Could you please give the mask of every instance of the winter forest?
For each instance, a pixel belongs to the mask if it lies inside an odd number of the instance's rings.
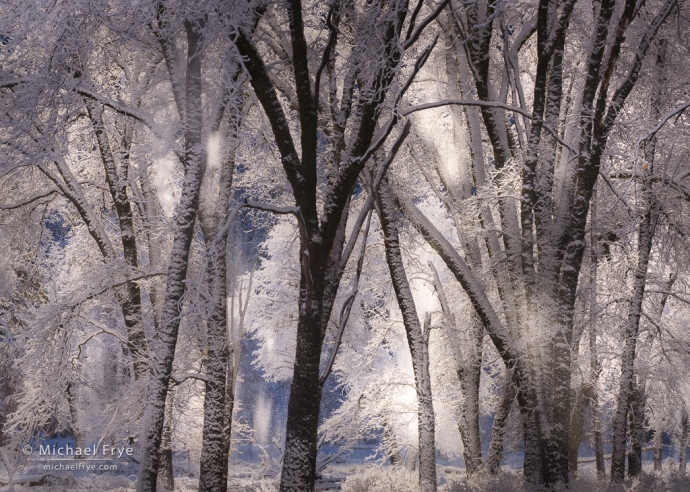
[[[690,490],[686,453],[690,438],[690,110],[690,13],[686,0],[1,0],[0,5],[0,491],[262,491],[428,492],[561,490],[602,491]]]

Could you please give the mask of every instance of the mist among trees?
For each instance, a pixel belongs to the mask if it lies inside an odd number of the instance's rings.
[[[0,490],[25,490],[248,491],[687,490],[686,453],[690,440],[690,116],[690,22],[686,2],[677,0],[323,0],[50,0],[5,0],[0,11]]]

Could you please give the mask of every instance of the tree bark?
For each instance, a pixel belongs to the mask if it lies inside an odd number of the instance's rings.
[[[199,207],[199,219],[206,246],[206,256],[208,260],[206,279],[209,295],[208,301],[211,306],[211,314],[206,323],[205,363],[207,380],[204,401],[204,421],[202,433],[202,447],[200,463],[199,492],[226,492],[228,477],[228,461],[234,397],[229,395],[228,378],[234,378],[234,362],[230,355],[227,304],[228,295],[227,282],[227,230],[223,230],[224,211],[229,211],[235,165],[236,140],[239,121],[239,110],[242,106],[242,91],[225,90],[220,112],[211,130],[212,134],[218,134],[225,107],[229,107],[230,115],[228,142],[231,147],[229,156],[221,165],[217,196],[207,190]],[[236,82],[241,71],[237,70],[231,80]],[[211,175],[205,174],[209,182],[213,179]]]
[[[682,475],[686,473],[687,454],[687,448],[690,443],[690,427],[688,414],[687,410],[683,407],[681,418],[681,434],[679,446],[679,471]]]
[[[173,228],[173,242],[170,258],[159,339],[152,353],[151,374],[148,385],[146,406],[142,420],[142,430],[140,438],[140,462],[137,486],[137,492],[155,492],[159,460],[159,451],[164,421],[165,406],[180,322],[181,310],[180,301],[186,289],[185,282],[199,201],[199,193],[204,170],[204,144],[202,140],[201,67],[203,49],[202,34],[203,21],[185,23],[188,47],[186,82],[185,160],[185,172],[180,201],[176,211],[177,220]]]
[[[170,388],[166,400],[164,422],[160,448],[160,460],[157,481],[157,489],[171,492],[175,490],[172,441],[173,427],[174,398],[175,392],[174,388]]]
[[[651,195],[651,180],[646,172],[645,194],[647,198],[645,214],[640,224],[638,236],[638,265],[635,271],[633,283],[633,293],[630,303],[628,320],[621,363],[620,389],[617,399],[617,406],[613,419],[612,456],[611,475],[612,481],[622,481],[624,477],[625,465],[625,444],[628,415],[637,385],[634,374],[634,365],[640,318],[650,254],[658,212],[657,206]]]
[[[507,422],[516,396],[516,389],[513,381],[512,381],[509,372],[506,376],[504,394],[499,403],[492,426],[491,441],[486,460],[486,468],[491,475],[496,475],[500,468],[500,462],[503,456],[503,452]]]
[[[464,354],[455,336],[452,337],[452,347],[456,363],[456,367],[463,397],[461,415],[458,426],[463,444],[463,456],[468,476],[476,474],[482,469],[482,457],[479,418],[479,398],[483,344],[483,326],[474,315],[469,328],[469,343]],[[455,320],[450,308],[444,289],[437,271],[431,260],[428,264],[432,271],[435,289],[439,298],[446,325],[455,328]]]
[[[642,473],[642,455],[644,428],[644,415],[646,403],[646,399],[643,388],[638,384],[632,396],[629,413],[629,435],[631,448],[628,452],[628,468],[627,472],[629,477],[635,477]]]
[[[437,488],[435,453],[435,420],[430,377],[425,339],[428,340],[428,333],[423,333],[405,271],[400,248],[397,221],[397,209],[390,193],[388,182],[384,176],[379,189],[376,207],[382,227],[388,266],[397,301],[402,314],[415,377],[418,405],[419,484],[422,492],[434,492]],[[429,330],[429,323],[425,321],[425,328]]]
[[[134,272],[139,268],[137,243],[131,203],[126,189],[129,161],[129,154],[132,137],[130,128],[125,128],[125,138],[123,144],[125,153],[119,174],[106,130],[103,116],[104,108],[97,102],[85,97],[85,102],[97,140],[105,175],[118,219],[122,246],[126,265]],[[133,362],[135,381],[140,378],[148,366],[149,352],[148,344],[143,325],[143,319],[141,305],[142,299],[140,287],[136,282],[128,282],[125,286],[124,292],[120,295],[121,301],[121,307],[128,335],[128,346]]]
[[[568,460],[569,466],[569,473],[573,476],[577,476],[578,466],[577,461],[580,443],[582,439],[584,420],[584,412],[586,408],[585,398],[586,388],[580,386],[574,399],[570,423]]]
[[[654,471],[662,471],[663,433],[661,426],[654,429]]]

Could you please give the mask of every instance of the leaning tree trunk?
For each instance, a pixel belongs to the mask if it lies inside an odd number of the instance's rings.
[[[482,458],[479,419],[479,396],[483,348],[483,327],[476,316],[473,316],[468,332],[469,342],[464,354],[459,344],[459,340],[453,335],[451,343],[456,363],[456,368],[463,397],[460,420],[458,426],[463,444],[463,456],[468,476],[474,475],[482,469]],[[429,261],[428,265],[432,271],[434,282],[434,286],[440,301],[445,321],[449,326],[455,326],[455,318],[451,311],[445,291],[433,262]]]
[[[134,273],[139,268],[138,251],[131,204],[127,191],[127,185],[130,147],[132,142],[132,131],[130,127],[125,128],[125,137],[122,145],[124,152],[120,172],[118,173],[116,162],[109,141],[105,127],[103,116],[104,109],[101,104],[85,97],[86,107],[97,139],[106,178],[118,219],[124,258],[126,264]],[[129,341],[128,346],[133,361],[134,377],[137,381],[147,368],[149,356],[148,344],[143,326],[142,305],[141,291],[138,282],[128,282],[119,297]]]
[[[397,301],[402,314],[411,356],[416,385],[418,404],[419,468],[419,481],[422,492],[431,492],[437,489],[435,454],[435,421],[430,377],[429,373],[428,360],[425,356],[425,334],[423,333],[412,294],[404,268],[400,247],[397,222],[397,209],[391,196],[386,178],[384,176],[377,199],[377,211],[381,222],[384,238],[386,257]],[[429,323],[425,323],[428,331]]]
[[[181,300],[186,288],[186,277],[199,200],[199,193],[204,170],[204,146],[202,140],[201,68],[203,46],[201,30],[203,22],[194,23],[187,21],[185,25],[188,45],[186,95],[185,175],[182,186],[180,201],[176,210],[177,220],[173,228],[174,236],[169,263],[159,339],[152,353],[151,372],[147,390],[147,400],[141,426],[140,462],[137,486],[137,492],[155,492],[159,460],[159,451],[164,421],[165,405],[172,368],[181,317]]]

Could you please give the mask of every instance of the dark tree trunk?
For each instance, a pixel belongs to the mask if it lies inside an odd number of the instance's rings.
[[[212,236],[206,236],[210,259],[208,271],[208,280],[212,313],[206,324],[207,333],[205,350],[206,354],[205,359],[206,375],[204,405],[204,419],[203,423],[199,481],[199,492],[225,492],[227,488],[228,462],[228,448],[226,450],[225,427],[231,423],[226,422],[226,373],[228,366],[227,306],[225,240],[215,243]]]
[[[586,408],[585,395],[588,389],[581,387],[575,396],[572,411],[570,423],[568,460],[569,466],[569,473],[575,477],[579,466],[577,462],[580,443],[582,439],[584,420],[584,412]]]
[[[337,156],[335,161],[330,163],[324,190],[318,189],[318,165],[320,79],[323,67],[327,67],[337,39],[340,10],[337,3],[329,14],[330,37],[323,55],[323,65],[315,74],[313,85],[309,70],[309,56],[303,21],[303,6],[299,0],[291,0],[287,5],[292,52],[292,63],[299,114],[301,157],[293,140],[289,123],[261,55],[245,30],[240,30],[235,41],[251,79],[252,87],[271,125],[284,170],[293,192],[296,207],[262,207],[275,212],[292,214],[297,218],[300,235],[300,261],[301,273],[295,361],[288,410],[280,491],[311,492],[314,487],[319,415],[322,386],[319,369],[324,337],[339,284],[351,249],[344,249],[346,223],[351,194],[369,156],[376,152],[398,120],[397,114],[391,118],[390,124],[371,149],[378,120],[402,55],[400,34],[407,11],[407,2],[392,2],[383,10],[368,10],[371,15],[383,14],[376,26],[382,55],[367,74],[357,73],[357,103],[353,102],[355,76],[346,79],[341,105],[332,128],[332,156]],[[352,111],[356,116],[346,146],[344,130]],[[412,78],[427,60],[432,44],[418,60],[412,74]],[[352,56],[357,64],[365,52],[354,49]],[[323,210],[320,215],[317,205],[318,195],[322,196]],[[417,40],[411,37],[409,46]],[[429,20],[439,13],[438,8]]]
[[[654,431],[654,471],[662,471],[662,465],[663,437],[663,432],[659,426]]]
[[[173,423],[174,401],[175,389],[170,388],[166,399],[164,423],[160,448],[160,460],[157,481],[157,488],[167,492],[171,492],[175,490],[173,462],[173,452],[172,443]]]
[[[281,492],[300,492],[313,489],[316,476],[317,433],[322,391],[319,374],[322,338],[319,325],[313,315],[301,311],[298,326],[293,379],[288,404],[288,416],[283,465],[281,475]],[[299,306],[304,306],[307,302],[306,289],[302,289]],[[302,286],[307,282],[302,278]]]
[[[105,175],[118,219],[122,246],[126,265],[134,272],[138,269],[138,252],[131,203],[126,189],[129,161],[129,152],[131,145],[131,128],[125,128],[125,138],[122,145],[124,154],[119,174],[107,134],[103,118],[103,107],[98,103],[87,98],[85,102],[97,139],[101,157],[105,171]],[[139,285],[135,282],[128,282],[119,297],[121,301],[121,307],[128,335],[128,346],[133,362],[135,380],[139,379],[148,366],[149,353],[147,340],[143,325],[143,319],[141,307],[141,291]]]
[[[471,325],[471,336],[465,363],[458,371],[461,388],[463,396],[462,412],[458,426],[463,443],[463,456],[468,476],[478,473],[482,468],[482,457],[479,418],[480,414],[479,409],[483,335],[483,328],[476,318]]]
[[[644,414],[646,403],[644,393],[644,389],[638,385],[633,395],[629,413],[629,436],[631,449],[628,452],[628,468],[627,472],[629,477],[635,477],[642,473],[642,456],[644,429]]]

